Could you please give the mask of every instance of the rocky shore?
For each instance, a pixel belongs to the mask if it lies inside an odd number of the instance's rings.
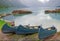
[[[45,39],[43,40],[46,41],[60,41],[60,32],[57,32],[56,34],[52,36]]]
[[[56,9],[54,10],[45,10],[46,15],[48,13],[60,13],[60,9]]]
[[[12,14],[0,14],[0,18],[11,15]]]
[[[11,15],[15,15],[26,14],[31,14],[33,12],[29,10],[14,10],[10,13],[12,14],[8,14],[4,13],[0,14],[0,18]]]
[[[0,39],[3,41],[40,41],[38,37],[38,33],[30,35],[20,35],[12,34],[8,35],[4,34],[0,31]],[[58,32],[53,36],[49,37],[43,40],[46,41],[60,41],[60,32]]]
[[[32,13],[32,11],[26,10],[16,10],[12,11],[13,16],[14,15],[21,14],[28,14]]]

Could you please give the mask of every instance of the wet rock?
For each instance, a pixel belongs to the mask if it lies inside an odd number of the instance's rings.
[[[48,13],[60,13],[60,9],[56,9],[54,10],[45,10],[46,15]]]
[[[28,14],[32,13],[32,11],[26,10],[16,10],[12,11],[13,16],[14,15],[19,14]]]

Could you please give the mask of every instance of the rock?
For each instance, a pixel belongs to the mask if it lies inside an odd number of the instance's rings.
[[[12,14],[0,14],[0,18],[11,15]]]
[[[28,14],[32,13],[32,11],[24,10],[15,10],[11,12],[13,13],[12,14],[16,15],[17,14]]]
[[[54,10],[45,10],[46,15],[48,13],[60,13],[60,9],[56,9]]]

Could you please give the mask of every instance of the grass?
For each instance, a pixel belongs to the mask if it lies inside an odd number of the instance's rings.
[[[5,21],[0,20],[0,31],[5,23]]]
[[[2,29],[3,25],[7,23],[8,26],[12,26],[11,25],[10,23],[3,21],[5,20],[0,20],[0,31]]]

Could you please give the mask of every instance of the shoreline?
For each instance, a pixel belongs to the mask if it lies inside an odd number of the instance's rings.
[[[11,41],[15,40],[13,41],[39,41],[38,37],[38,33],[30,35],[17,35],[15,34],[11,35],[13,34],[9,35],[3,34],[0,30],[0,40],[2,40],[6,41],[4,40],[9,41],[7,40]],[[44,41],[56,40],[60,40],[60,32],[57,32],[55,35],[48,38],[44,39]]]

